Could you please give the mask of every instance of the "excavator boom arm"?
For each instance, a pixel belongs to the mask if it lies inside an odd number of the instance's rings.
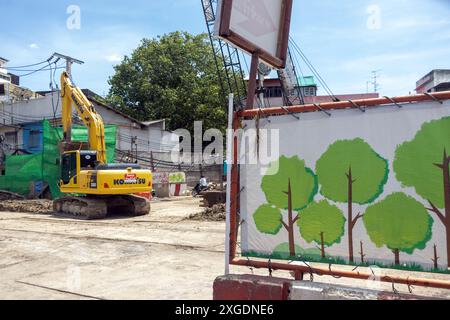
[[[84,124],[88,129],[88,134],[89,148],[92,150],[97,151],[97,160],[102,164],[106,164],[106,149],[104,128],[104,124],[102,119],[95,109],[93,105],[79,88],[74,85],[66,72],[63,72],[61,76],[62,117],[64,136],[64,140],[69,142],[71,141],[72,117],[72,107],[74,106],[79,116],[82,120]]]

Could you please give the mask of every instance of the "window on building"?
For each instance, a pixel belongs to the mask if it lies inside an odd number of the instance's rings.
[[[5,141],[6,143],[9,147],[14,149],[17,148],[18,140],[17,136],[17,132],[6,132],[5,135]]]
[[[316,93],[316,88],[312,86],[310,87],[302,87],[302,91],[305,97],[306,96],[316,96],[317,92]]]
[[[28,144],[29,144],[29,148],[39,148],[40,146],[40,142],[41,132],[38,130],[31,130],[29,135],[29,139]]]
[[[4,96],[6,93],[6,87],[4,83],[1,83],[0,86],[0,96]]]
[[[282,97],[282,89],[279,87],[268,87],[270,88],[266,88],[266,97],[270,98],[281,97]]]

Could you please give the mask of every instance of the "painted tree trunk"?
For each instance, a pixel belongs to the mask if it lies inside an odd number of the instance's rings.
[[[434,258],[432,260],[434,264],[434,269],[437,270],[439,266],[438,267],[438,262],[439,258],[437,252],[437,246],[435,243],[434,248]]]
[[[352,171],[351,166],[347,175],[348,181],[348,216],[347,220],[348,226],[348,239],[349,255],[349,259],[350,263],[354,263],[353,236],[353,205],[352,207],[353,199],[353,182]]]
[[[395,265],[400,265],[400,253],[399,249],[397,249],[393,250],[393,251],[395,258]]]
[[[361,240],[360,245],[360,249],[361,263],[364,264],[365,262],[365,256],[363,248],[363,243]]]
[[[292,195],[291,182],[289,178],[288,189],[288,228],[289,242],[289,246],[290,256],[293,257],[296,255],[295,251],[295,247],[294,226],[294,221],[292,203]]]
[[[450,268],[450,167],[450,158],[447,154],[447,150],[444,150],[444,158],[442,164],[434,164],[443,171],[443,181],[444,203],[444,213],[435,205],[430,201],[429,202],[432,208],[429,208],[428,210],[435,213],[438,217],[444,226],[446,231],[446,239],[447,261],[447,267]]]
[[[324,260],[325,258],[325,249],[324,238],[324,234],[322,231],[320,235],[321,237],[321,255]]]
[[[444,154],[443,172],[444,178],[444,188],[445,210],[445,221],[444,223],[446,231],[447,255],[447,265],[450,269],[450,168],[449,170],[450,162],[450,157],[447,157],[447,153],[445,151]]]

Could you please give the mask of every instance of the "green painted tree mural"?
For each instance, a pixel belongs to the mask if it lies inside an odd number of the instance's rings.
[[[288,243],[282,243],[275,248],[272,254],[272,258],[273,257],[276,259],[280,259],[287,260],[291,258],[290,252],[289,245]],[[321,253],[321,251],[316,248],[305,249],[297,245],[295,247],[295,251],[297,255],[301,255],[303,257],[320,257]]]
[[[348,204],[347,219],[349,258],[349,262],[354,262],[353,235],[353,231],[358,221],[362,216],[360,212],[354,217],[353,210],[353,204],[368,204],[372,202],[382,194],[384,186],[387,182],[389,170],[387,161],[379,155],[363,140],[358,138],[353,140],[340,140],[331,145],[328,149],[316,163],[316,171],[321,187],[321,194],[327,198],[336,202]]]
[[[341,241],[341,239],[345,232],[345,219],[340,209],[324,200],[317,203],[310,204],[310,206],[303,210],[301,219],[297,223],[303,238],[309,243],[314,242],[321,246],[321,257],[325,259],[325,247],[329,247]]]
[[[450,148],[450,116],[442,119],[429,122],[424,124],[412,141],[400,145],[396,151],[394,166],[396,177],[405,186],[415,188],[416,193],[428,201],[430,205],[429,211],[435,214],[444,226],[446,230],[447,263],[450,268],[450,160],[449,152]]]
[[[270,164],[267,174],[263,177],[261,187],[266,197],[267,203],[259,207],[256,211],[253,216],[258,231],[266,234],[277,235],[284,226],[288,234],[289,251],[291,256],[295,256],[296,252],[295,248],[294,231],[295,224],[300,218],[300,213],[295,214],[308,206],[312,201],[318,190],[317,178],[311,169],[307,168],[304,160],[301,160],[296,156],[289,158],[282,156],[279,160]],[[283,216],[283,210],[287,210],[287,222]]]
[[[363,218],[364,225],[371,240],[378,248],[385,246],[393,252],[395,259],[395,265],[400,265],[400,252],[411,254],[417,249],[424,249],[428,241],[431,240],[433,220],[423,205],[415,199],[403,193],[395,193],[388,196],[386,199],[367,208]]]

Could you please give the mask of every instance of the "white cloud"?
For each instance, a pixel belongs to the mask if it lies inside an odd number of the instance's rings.
[[[110,62],[119,62],[123,59],[122,58],[119,54],[113,53],[113,54],[106,56],[105,59]]]
[[[39,46],[35,43],[33,43],[29,45],[29,48],[34,49],[39,49]]]
[[[342,64],[342,68],[346,70],[352,70],[371,69],[388,66],[392,67],[397,66],[398,68],[399,63],[403,64],[408,64],[413,65],[414,63],[422,61],[427,59],[431,60],[436,57],[447,55],[450,53],[450,48],[432,48],[432,49],[420,51],[414,51],[394,53],[389,53],[370,56],[356,59],[348,61]]]
[[[420,28],[427,28],[425,27],[440,28],[445,27],[450,25],[450,21],[442,19],[441,20],[427,19],[421,19],[419,16],[414,18],[394,19],[386,24],[389,29],[397,29]]]

